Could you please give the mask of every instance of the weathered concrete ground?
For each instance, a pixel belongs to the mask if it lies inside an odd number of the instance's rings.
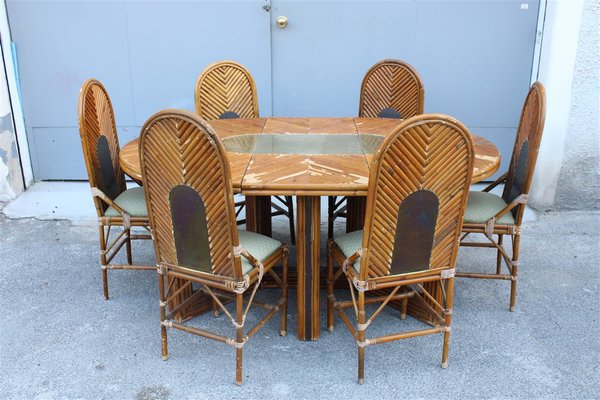
[[[356,343],[338,320],[334,334],[323,330],[318,342],[299,342],[295,337],[295,294],[292,290],[289,312],[289,336],[278,336],[278,319],[273,319],[244,347],[244,386],[238,387],[234,384],[235,360],[233,348],[180,332],[170,331],[170,359],[161,361],[156,273],[148,272],[111,271],[109,276],[112,299],[106,301],[102,298],[96,227],[92,224],[74,226],[66,221],[9,220],[0,215],[0,378],[0,399],[159,399],[370,398],[600,398],[600,350],[599,213],[547,213],[524,226],[517,311],[508,312],[509,283],[503,281],[457,280],[449,368],[440,369],[442,339],[440,335],[417,338],[368,348],[366,352],[366,384],[356,385]],[[463,270],[492,269],[496,257],[492,250],[461,249],[458,266]],[[416,320],[400,321],[395,310],[385,312],[370,329],[373,335],[399,326],[418,327]],[[197,323],[225,332],[232,328],[223,317],[217,318],[203,315]],[[153,264],[153,251],[150,242],[135,245],[134,259]],[[288,230],[282,221],[276,221],[276,235],[282,239]],[[265,291],[262,296],[272,296],[276,293]]]

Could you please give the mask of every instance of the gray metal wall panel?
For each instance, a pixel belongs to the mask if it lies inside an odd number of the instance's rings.
[[[194,87],[198,76],[208,64],[221,60],[235,60],[248,68],[256,82],[261,114],[270,115],[271,105],[271,55],[269,41],[269,13],[262,9],[263,1],[232,1],[170,2],[130,2],[126,4],[127,12],[134,101],[136,113],[136,123],[141,126],[152,113],[165,108],[182,108],[194,110]]]
[[[58,127],[77,126],[77,105],[79,91],[84,80],[91,77],[99,79],[108,87],[119,121],[124,124],[133,124],[133,107],[131,91],[131,81],[128,64],[128,53],[125,8],[122,2],[105,2],[50,1],[44,2],[7,0],[13,42],[17,45],[19,71],[24,111],[27,127]]]
[[[274,114],[298,116],[347,116],[357,114],[361,80],[370,66],[384,58],[397,58],[411,63],[421,75],[425,88],[425,112],[447,113],[458,119],[474,132],[488,138],[501,150],[503,157],[500,172],[506,171],[511,154],[520,112],[529,87],[537,27],[539,1],[492,0],[450,1],[429,0],[417,1],[329,1],[273,0],[273,19],[285,14],[290,23],[283,30],[272,23]]]
[[[289,19],[288,27],[281,29],[272,24],[273,70],[273,114],[280,116],[355,116],[358,112],[360,85],[365,72],[376,62],[385,58],[400,58],[412,63],[414,59],[414,38],[416,27],[417,2],[352,1],[348,2],[331,1],[273,0],[272,20],[283,14]]]
[[[361,79],[368,68],[382,58],[400,58],[413,64],[423,77],[426,91],[425,111],[450,114],[462,121],[471,129],[493,141],[503,152],[503,169],[510,155],[520,109],[529,85],[539,1],[488,0],[482,1],[323,1],[273,0],[270,14],[262,9],[263,1],[197,1],[185,2],[27,1],[7,0],[13,39],[17,43],[24,108],[36,179],[85,179],[76,118],[78,91],[87,77],[97,77],[105,84],[112,98],[120,133],[126,126],[132,138],[149,115],[162,108],[173,107],[193,109],[193,87],[197,76],[206,65],[220,59],[235,59],[248,67],[256,79],[261,113],[288,116],[356,116]],[[284,14],[290,19],[287,29],[276,28],[275,18]],[[122,145],[128,140],[121,136]]]
[[[474,1],[427,1],[419,2],[417,18],[415,65],[425,82],[426,97],[425,112],[442,112],[453,116],[470,127],[516,127],[524,99],[529,88],[536,34],[539,2],[504,0]],[[521,9],[521,4],[528,4],[528,9]]]
[[[27,132],[32,154],[37,154],[42,156],[32,158],[33,167],[36,172],[36,179],[45,180],[84,180],[88,179],[77,127],[56,127],[52,128],[36,127],[30,127]],[[117,129],[121,146],[139,135],[139,126],[118,126]]]
[[[212,0],[143,2],[133,1],[29,1],[7,0],[13,38],[17,45],[23,104],[36,179],[83,179],[87,177],[82,158],[77,119],[77,105],[79,90],[85,79],[95,77],[105,85],[112,100],[119,132],[125,127],[134,134],[128,139],[120,135],[121,145],[138,135],[139,128],[150,115],[161,109],[171,107],[194,109],[193,95],[196,78],[207,65],[221,59],[233,59],[247,66],[256,80],[261,114],[271,115],[271,80],[269,14],[261,8],[265,3],[261,0],[219,1]]]

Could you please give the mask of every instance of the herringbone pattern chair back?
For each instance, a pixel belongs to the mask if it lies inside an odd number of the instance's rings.
[[[90,185],[99,189],[113,200],[126,189],[125,178],[120,166],[119,155],[119,145],[112,103],[103,85],[95,79],[89,79],[84,84],[80,92],[78,109],[79,119],[79,125],[84,157],[88,173]],[[103,213],[108,206],[97,197],[94,198],[98,212]]]
[[[424,105],[424,88],[420,77],[414,68],[405,62],[397,60],[383,60],[371,67],[364,77],[361,88],[359,111],[359,117],[374,117],[385,116],[385,110],[397,112],[400,118],[406,119],[423,113]]]
[[[524,104],[521,115],[506,182],[502,197],[508,205],[517,197],[522,194],[528,194],[530,189],[532,179],[542,135],[545,118],[545,91],[543,85],[539,82],[535,82],[530,89]],[[522,223],[521,222],[525,206],[519,206],[512,210],[518,224]]]
[[[196,113],[205,120],[214,120],[222,118],[255,118],[259,116],[255,83],[249,72],[240,64],[230,61],[222,61],[210,65],[202,72],[197,81],[195,91],[195,97]]]
[[[366,223],[362,246],[367,252],[361,259],[361,279],[372,278],[442,268],[454,268],[465,207],[472,174],[473,147],[469,131],[459,122],[445,115],[423,115],[410,118],[385,140],[371,164],[366,212]]]
[[[142,129],[140,145],[143,177],[146,190],[146,199],[155,241],[157,262],[193,269],[199,271],[238,278],[242,276],[240,257],[234,257],[234,247],[239,246],[229,165],[225,151],[211,127],[193,113],[181,110],[164,110],[150,117]],[[202,250],[209,252],[210,258],[206,259],[206,254]]]

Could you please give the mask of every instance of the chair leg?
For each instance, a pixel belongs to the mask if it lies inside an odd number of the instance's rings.
[[[501,272],[502,255],[500,251],[498,249],[497,251],[497,259],[496,274],[500,274]],[[503,245],[503,236],[504,235],[500,234],[498,236],[498,245],[501,246]]]
[[[364,344],[365,342],[365,329],[364,327],[366,315],[365,314],[365,294],[362,290],[358,294],[358,342]],[[365,348],[364,345],[358,345],[358,384],[364,384],[364,352]]]
[[[450,336],[451,319],[452,315],[453,303],[454,277],[447,280],[446,297],[446,311],[444,315],[446,329],[444,333],[443,342],[443,350],[441,367],[445,369],[448,365],[449,340]]]
[[[336,200],[336,196],[329,196],[328,199],[328,234],[327,238],[330,239],[334,238],[333,237],[334,223],[334,209]]]
[[[109,299],[108,283],[107,274],[106,248],[106,238],[104,226],[100,224],[99,229],[101,257],[102,276],[103,280],[103,291],[105,300]]]
[[[330,244],[327,247],[327,312],[327,325],[329,333],[334,331],[334,317],[333,300],[334,292],[333,294],[334,286],[334,277],[333,256]]]
[[[166,327],[164,323],[166,315],[166,305],[165,282],[165,278],[161,271],[159,271],[159,285],[160,307],[161,335],[161,342],[162,358],[165,362],[168,358],[168,352],[167,331]]]
[[[127,229],[126,232],[127,238],[126,243],[127,261],[128,265],[132,265],[133,264],[132,259],[131,237],[131,233],[130,229]]]
[[[280,336],[286,336],[287,332],[287,313],[288,291],[288,285],[287,281],[289,261],[289,252],[286,247],[286,250],[284,250],[282,262],[283,263],[282,282],[282,295],[283,303],[281,309],[281,317]]]
[[[217,318],[219,315],[219,308],[217,303],[213,300],[212,303],[213,313],[213,317]]]
[[[520,234],[518,233],[513,237],[512,246],[512,254],[513,252],[512,261],[512,278],[511,282],[510,305],[509,309],[511,312],[515,312],[516,302],[517,277],[518,269],[519,247],[520,241]]]
[[[295,232],[294,213],[294,209],[293,200],[292,196],[287,196],[285,197],[289,215],[288,214],[289,219],[290,231],[290,241],[293,246],[296,242],[295,237]]]
[[[400,315],[401,320],[405,320],[407,315],[407,312],[408,298],[403,298],[401,304],[401,317]]]
[[[243,294],[238,293],[236,296],[236,319],[238,326],[236,329],[236,384],[241,386],[242,382],[242,363],[243,337]]]

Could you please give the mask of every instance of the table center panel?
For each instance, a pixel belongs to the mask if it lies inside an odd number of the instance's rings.
[[[287,134],[249,134],[233,136],[222,139],[222,143],[227,151],[238,153],[265,154],[290,155],[348,155],[373,154],[384,140],[384,136],[374,135],[342,134],[338,133],[334,134],[301,134],[289,133]]]

